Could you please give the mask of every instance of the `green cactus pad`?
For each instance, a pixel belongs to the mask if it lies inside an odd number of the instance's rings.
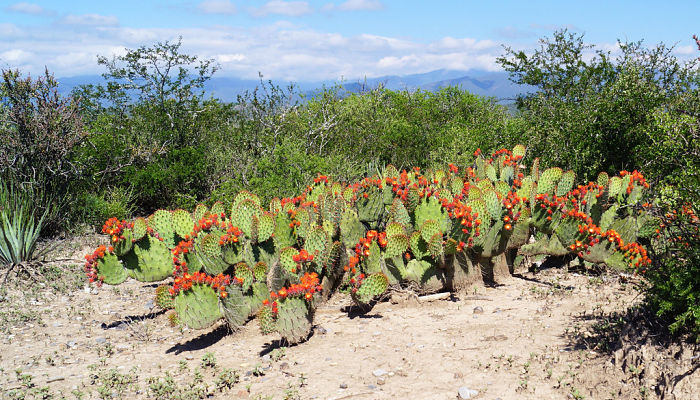
[[[500,220],[503,209],[500,201],[496,192],[491,190],[486,190],[488,191],[484,191],[482,197],[485,203],[488,214],[492,220]]]
[[[253,270],[255,281],[260,282],[266,282],[266,279],[269,268],[267,263],[261,261],[257,263],[256,263],[253,269]]]
[[[174,248],[176,244],[175,231],[173,226],[172,213],[166,210],[157,210],[150,216],[148,221],[149,225],[158,235],[162,239],[164,244],[169,248]]]
[[[313,316],[313,310],[306,300],[298,298],[287,298],[282,300],[278,300],[278,313],[276,323],[276,330],[287,343],[292,344],[298,343],[306,339],[311,331]]]
[[[440,233],[435,233],[428,241],[428,249],[431,255],[435,259],[439,259],[443,254],[443,235]]]
[[[385,167],[385,168],[382,175],[384,178],[389,178],[398,179],[400,174],[396,167],[394,165],[390,164]]]
[[[406,208],[409,213],[414,211],[418,205],[421,200],[419,190],[416,186],[411,186],[408,190]]]
[[[598,176],[596,181],[597,185],[605,187],[608,185],[609,181],[609,177],[607,173],[605,172],[600,172]]]
[[[510,249],[514,249],[518,248],[527,243],[530,237],[530,226],[529,222],[530,216],[530,212],[528,208],[524,208],[520,210],[521,214],[517,222],[513,224],[512,230],[508,238],[508,242],[506,247]]]
[[[280,257],[279,261],[284,270],[290,273],[297,273],[297,263],[292,258],[300,252],[298,250],[292,247],[288,247],[283,249],[282,249],[280,253]]]
[[[426,220],[420,227],[420,232],[421,236],[425,241],[429,243],[432,237],[437,234],[442,234],[439,223],[434,220]]]
[[[525,255],[536,255],[545,254],[555,256],[563,256],[569,253],[569,249],[566,248],[561,244],[556,235],[550,236],[545,236],[536,241],[535,243],[527,244],[521,247],[520,252]]]
[[[623,186],[622,183],[622,179],[618,177],[613,177],[609,179],[608,192],[610,198],[614,198],[621,194]]]
[[[561,177],[563,172],[561,168],[556,167],[554,168],[550,168],[544,171],[540,177],[537,183],[537,194],[552,194],[557,183]]]
[[[127,271],[116,255],[108,253],[102,258],[98,259],[96,269],[97,267],[97,273],[99,278],[103,279],[103,283],[111,285],[115,285],[123,283],[128,276]]]
[[[613,204],[604,212],[603,212],[600,218],[600,223],[599,225],[602,232],[604,232],[610,229],[617,216],[617,212],[619,208],[619,204]]]
[[[401,235],[405,235],[406,233],[406,227],[403,225],[397,222],[392,222],[388,223],[385,229],[387,236]]]
[[[464,181],[459,177],[454,177],[451,181],[450,185],[450,189],[453,194],[456,195],[461,193],[463,188],[464,188]]]
[[[203,204],[198,204],[195,208],[194,212],[192,214],[192,218],[196,221],[198,221],[205,217],[209,214],[209,210],[207,206]]]
[[[191,235],[194,228],[194,221],[190,213],[185,210],[179,209],[172,212],[172,221],[175,232],[179,237],[181,239],[185,239],[185,237],[189,237]]]
[[[234,205],[231,210],[231,223],[236,226],[248,237],[254,240],[257,239],[257,228],[253,221],[254,217],[257,219],[263,213],[258,203],[248,198],[246,198],[235,204]]]
[[[331,236],[321,227],[316,227],[310,231],[305,241],[304,246],[308,252],[316,257],[322,256],[332,244]],[[322,262],[325,260],[321,260],[321,264]]]
[[[438,225],[438,229],[444,232],[449,231],[451,223],[446,211],[442,206],[439,199],[431,196],[429,199],[423,199],[415,209],[415,227],[422,227],[426,220],[431,220],[436,221]],[[431,237],[434,232],[431,232]]]
[[[570,191],[571,191],[575,183],[575,173],[572,171],[567,171],[562,174],[557,185],[555,192],[555,196],[561,197],[565,195]]]
[[[242,279],[241,288],[245,292],[249,289],[252,284],[254,280],[254,274],[250,267],[244,262],[240,262],[234,266],[234,274],[236,278]]]
[[[113,244],[114,254],[118,256],[123,256],[127,253],[131,251],[133,247],[133,234],[131,229],[125,229],[122,233],[123,238]]]
[[[196,254],[200,261],[205,272],[211,275],[218,275],[219,273],[223,273],[229,268],[229,264],[224,260],[222,248],[219,243],[222,236],[222,232],[215,231],[199,237],[196,243]]]
[[[174,301],[174,307],[179,319],[181,323],[192,329],[203,329],[208,327],[221,318],[217,293],[211,286],[203,284],[194,284],[190,290],[182,291],[177,294]]]
[[[384,210],[383,196],[379,190],[372,190],[367,193],[369,197],[365,198],[363,196],[358,198],[356,205],[359,219],[376,228],[376,224],[380,219]]]
[[[411,251],[416,259],[421,259],[425,257],[429,254],[427,241],[423,239],[419,231],[415,231],[409,238],[410,246]]]
[[[406,227],[411,226],[411,218],[406,208],[403,203],[400,199],[397,198],[393,200],[392,205],[390,209],[389,220],[400,224]]]
[[[140,217],[134,220],[132,229],[132,233],[133,237],[132,240],[137,241],[142,239],[146,235],[147,231],[147,226],[148,228],[147,222],[144,218]]]
[[[517,145],[513,148],[512,153],[512,155],[515,157],[524,157],[526,152],[526,147],[522,145]]]
[[[281,200],[279,198],[275,197],[270,201],[269,208],[269,212],[273,214],[277,214],[277,213],[281,212],[282,208]]]
[[[382,258],[380,249],[376,241],[373,241],[370,246],[369,250],[371,255],[364,260],[365,268],[365,272],[370,273],[381,272],[381,264]]]
[[[293,229],[289,225],[291,224],[291,220],[286,212],[281,212],[275,216],[275,223],[274,234],[273,239],[275,247],[277,250],[294,245],[296,242]]]
[[[170,309],[174,308],[174,297],[170,294],[169,290],[171,289],[172,285],[159,285],[155,291],[155,305],[164,310]]]
[[[364,226],[360,221],[355,210],[349,209],[343,213],[340,224],[340,236],[341,240],[346,247],[353,247],[359,240],[361,238],[365,236],[365,230]]]
[[[406,266],[405,280],[423,285],[435,277],[437,272],[437,268],[434,264],[424,260],[411,259]]]
[[[277,330],[277,326],[275,317],[270,306],[261,307],[257,314],[256,318],[259,324],[261,333],[265,335],[275,332]]]
[[[221,309],[221,313],[232,331],[238,330],[248,319],[251,313],[251,307],[250,296],[244,294],[242,288],[234,284],[226,287],[227,297],[220,299]]]
[[[491,164],[485,164],[485,168],[486,178],[492,181],[492,182],[498,180],[496,168]]]
[[[225,207],[223,203],[219,201],[216,201],[212,206],[210,210],[210,214],[212,215],[216,215],[220,216],[225,213]]]
[[[384,250],[384,258],[391,258],[401,256],[405,253],[409,246],[409,240],[407,236],[402,233],[398,233],[400,234],[388,235],[386,239],[387,243],[386,247]]]
[[[124,259],[124,265],[127,267],[129,276],[141,282],[150,282],[161,281],[172,275],[173,269],[172,254],[165,244],[152,236],[148,235],[134,245],[133,251],[127,254]]]
[[[375,273],[370,275],[369,275],[362,281],[361,285],[356,292],[352,293],[352,297],[355,302],[361,305],[367,304],[376,297],[386,292],[389,284],[387,276],[382,273]]]

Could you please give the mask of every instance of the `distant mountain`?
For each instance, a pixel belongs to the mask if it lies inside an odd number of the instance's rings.
[[[449,86],[455,86],[474,94],[483,96],[494,97],[505,103],[511,102],[518,94],[531,91],[531,87],[517,85],[508,80],[507,72],[494,72],[473,70],[467,71],[441,69],[424,73],[401,76],[391,75],[374,78],[358,79],[343,81],[325,81],[295,82],[296,86],[303,94],[312,95],[322,88],[341,84],[345,93],[356,93],[381,86],[394,90],[420,90],[433,92]],[[205,84],[206,93],[226,102],[235,101],[237,96],[248,90],[252,90],[260,84],[260,80],[251,80],[232,77],[214,77]],[[76,86],[84,84],[99,84],[104,82],[103,78],[98,75],[57,78],[61,94],[67,94]],[[289,85],[289,81],[273,81],[273,83],[283,86]]]

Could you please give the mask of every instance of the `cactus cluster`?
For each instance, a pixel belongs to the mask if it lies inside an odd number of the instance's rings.
[[[537,158],[529,168],[524,165],[525,147],[517,146],[512,150],[499,150],[487,158],[477,150],[474,164],[461,169],[451,163],[446,170],[422,171],[418,168],[400,171],[389,165],[378,175],[345,185],[321,175],[297,197],[272,200],[266,207],[256,195],[245,191],[238,194],[229,208],[220,202],[209,208],[200,204],[193,212],[159,210],[148,217],[130,221],[108,220],[102,230],[110,237],[110,246],[101,246],[87,257],[86,270],[91,281],[116,285],[130,277],[148,283],[173,277],[172,285],[160,286],[156,291],[156,305],[176,311],[171,320],[195,329],[207,328],[222,318],[233,330],[255,317],[263,333],[277,332],[286,342],[297,343],[309,335],[316,305],[337,290],[346,290],[358,305],[367,305],[393,285],[407,285],[425,292],[459,289],[477,280],[495,281],[511,273],[516,258],[531,255],[570,255],[592,263],[602,263],[615,268],[642,268],[650,262],[645,248],[636,242],[638,237],[650,237],[659,223],[645,212],[644,191],[648,186],[641,174],[624,172],[614,178],[602,173],[595,182],[577,186],[574,172],[553,168],[541,170]]]

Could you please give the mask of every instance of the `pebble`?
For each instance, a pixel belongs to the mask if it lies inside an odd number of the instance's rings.
[[[187,360],[192,360],[195,358],[191,355],[186,355],[185,358]]]
[[[144,306],[146,309],[150,309],[154,308],[155,304],[154,306],[154,302],[153,300],[149,300]]]
[[[263,356],[262,355],[261,359],[263,362],[267,362],[271,361],[271,356],[269,354],[267,354]]]
[[[479,392],[475,390],[470,389],[466,387],[460,387],[458,390],[458,395],[460,399],[470,399],[475,396],[478,395]]]
[[[101,344],[106,343],[107,341],[105,337],[99,337],[95,339],[96,343]]]
[[[77,347],[77,343],[74,341],[70,341],[67,343],[67,347],[71,348],[72,349],[76,347]]]
[[[317,326],[315,330],[316,330],[317,333],[322,334],[327,334],[328,332],[329,331],[325,328],[321,326]]]
[[[482,307],[480,306],[476,306],[475,308],[474,306],[473,313],[476,314],[482,314],[484,311]]]
[[[374,390],[378,388],[376,385],[375,385],[371,384],[367,386],[369,388],[367,389]]]
[[[349,386],[345,383],[342,383],[339,385],[340,389],[347,389],[348,387]]]
[[[287,362],[283,362],[279,365],[279,369],[281,370],[285,370],[289,368],[289,364]]]
[[[377,369],[372,372],[372,374],[376,377],[381,377],[387,374],[388,372],[382,369]]]
[[[382,376],[377,379],[377,384],[380,385],[384,385],[386,382],[386,377]]]

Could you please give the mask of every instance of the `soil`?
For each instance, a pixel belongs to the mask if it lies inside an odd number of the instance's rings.
[[[477,285],[433,301],[406,291],[394,291],[368,311],[357,309],[347,295],[336,295],[317,310],[314,330],[306,342],[286,348],[275,336],[262,336],[255,320],[232,334],[222,322],[201,332],[170,326],[165,312],[152,306],[155,285],[129,281],[117,287],[84,286],[77,261],[55,263],[63,274],[35,287],[9,282],[5,287],[0,304],[0,358],[2,398],[51,398],[176,398],[199,397],[257,399],[458,399],[460,394],[477,399],[700,399],[700,349],[690,344],[662,341],[642,328],[634,307],[640,300],[634,278],[621,275],[586,275],[553,268],[535,273],[522,270],[496,287]],[[234,379],[224,377],[233,369],[240,380],[229,388]],[[75,250],[74,257],[92,250],[86,247]]]

